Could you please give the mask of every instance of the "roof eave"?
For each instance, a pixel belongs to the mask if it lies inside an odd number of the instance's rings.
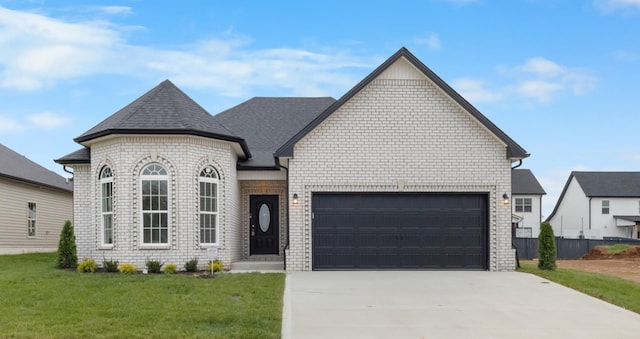
[[[105,136],[117,134],[142,135],[187,135],[198,136],[232,142],[239,144],[245,156],[244,159],[248,159],[251,158],[251,154],[247,144],[243,138],[198,130],[190,129],[107,129],[102,131],[87,135],[85,135],[75,138],[74,141],[84,146],[86,142]]]
[[[1,173],[0,172],[0,177],[2,177],[16,181],[22,182],[37,186],[46,187],[50,189],[53,189],[62,191],[73,192],[73,189],[69,188],[65,188],[53,185],[43,183],[31,180],[13,176]]]

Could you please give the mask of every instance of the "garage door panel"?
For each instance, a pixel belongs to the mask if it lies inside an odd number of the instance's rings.
[[[487,208],[486,195],[480,194],[372,194],[336,193],[334,194],[314,194],[312,202],[314,215],[312,227],[313,247],[313,269],[436,269],[457,268],[487,269]]]

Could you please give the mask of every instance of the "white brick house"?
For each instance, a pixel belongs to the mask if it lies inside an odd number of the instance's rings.
[[[331,98],[255,98],[212,117],[167,80],[75,140],[86,147],[56,161],[74,169],[76,189],[75,218],[79,257],[111,258],[142,265],[148,258],[181,264],[195,256],[205,263],[207,247],[216,246],[225,265],[248,259],[285,261],[287,270],[419,268],[511,270],[514,266],[514,253],[511,247],[511,207],[503,202],[504,194],[511,192],[511,164],[529,155],[408,51],[402,48],[337,101]]]

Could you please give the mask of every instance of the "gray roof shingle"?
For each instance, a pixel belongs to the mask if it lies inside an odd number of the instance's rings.
[[[9,178],[34,184],[67,191],[72,191],[72,184],[63,177],[43,167],[3,145],[0,143],[0,176]]]
[[[74,140],[81,143],[110,134],[183,134],[196,135],[239,143],[248,158],[250,153],[244,140],[217,121],[203,108],[167,79],[157,86],[149,91]]]
[[[536,178],[533,174],[530,169],[514,169],[511,171],[512,189],[512,194],[522,194],[541,195],[545,195],[546,193]]]
[[[53,160],[57,163],[63,165],[72,164],[85,164],[90,163],[91,157],[90,159],[91,153],[90,148],[86,147],[78,150],[64,156],[58,159]]]
[[[277,156],[293,156],[293,151],[295,144],[348,101],[399,59],[404,58],[420,71],[437,86],[468,112],[480,123],[504,143],[507,147],[506,158],[515,159],[522,159],[530,156],[525,150],[487,118],[465,99],[418,59],[407,48],[403,47],[389,58],[359,83],[328,108],[308,125],[279,148],[276,153]]]
[[[586,196],[591,197],[640,197],[640,172],[581,172],[575,171],[571,173],[576,179],[582,188]]]
[[[238,163],[238,168],[276,168],[274,154],[276,150],[313,120],[336,100],[330,97],[319,97],[315,98],[305,97],[255,97],[214,116],[214,118],[237,134],[242,136],[247,142],[252,153],[252,158]]]

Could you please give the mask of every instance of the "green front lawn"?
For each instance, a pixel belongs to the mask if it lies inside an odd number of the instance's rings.
[[[0,256],[0,337],[151,337],[192,338],[196,337],[217,338],[279,338],[281,331],[282,301],[284,286],[284,274],[219,274],[213,279],[205,279],[184,275],[154,275],[86,274],[54,269],[56,254],[48,253],[11,256]]]
[[[640,283],[615,277],[595,273],[559,268],[555,271],[549,271],[539,270],[536,265],[530,264],[522,264],[522,268],[518,269],[518,271],[534,274],[557,283],[592,296],[640,314]]]

